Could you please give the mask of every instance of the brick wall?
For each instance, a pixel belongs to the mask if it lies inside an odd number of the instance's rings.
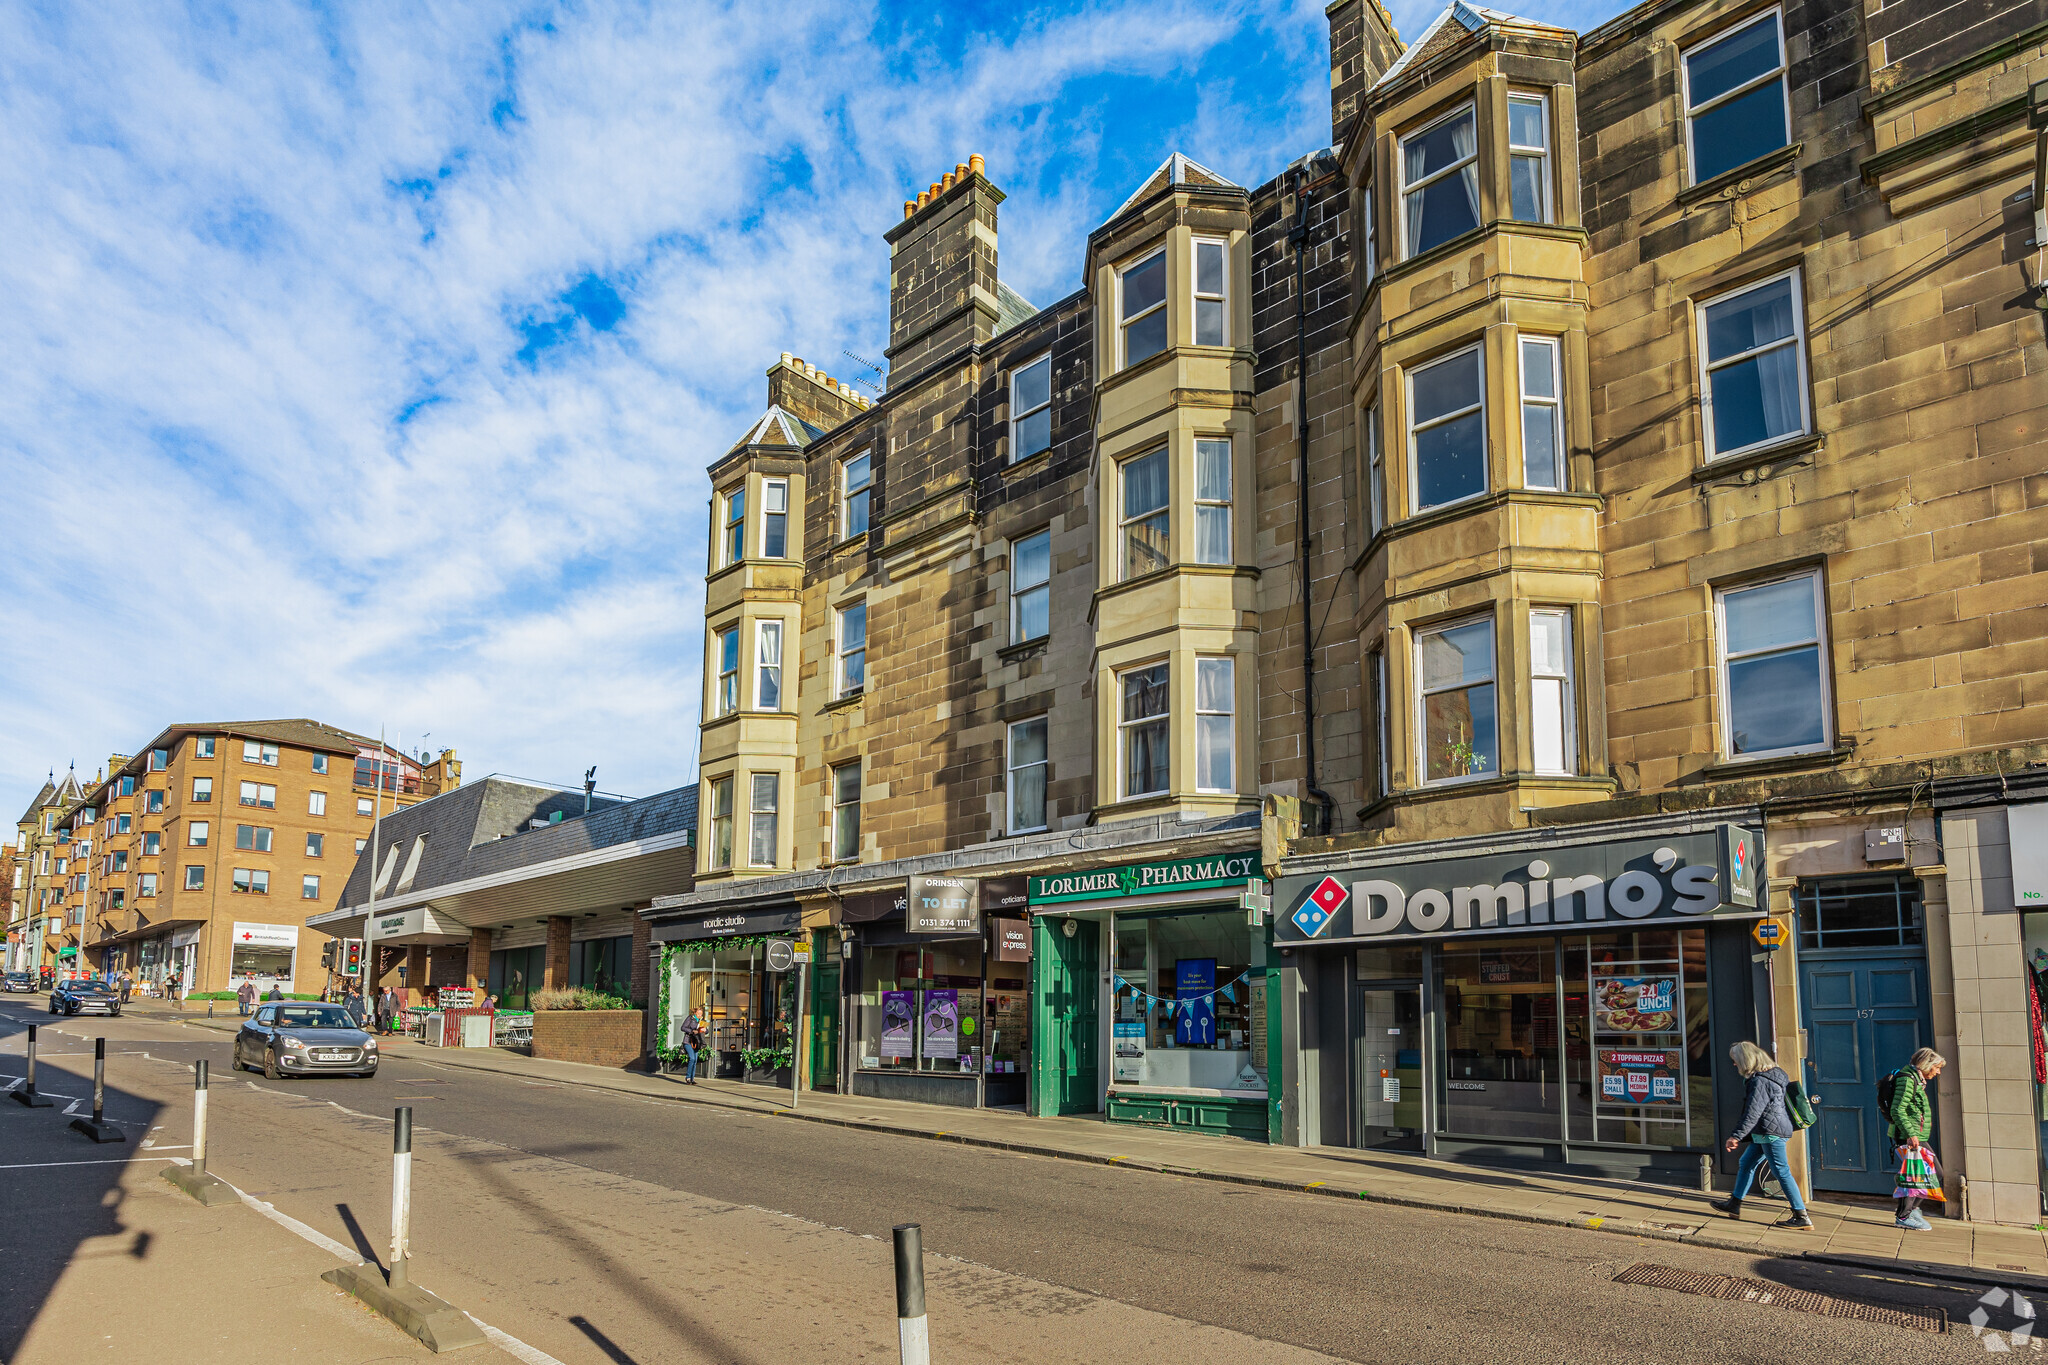
[[[645,1011],[636,1010],[598,1011],[535,1011],[533,1030],[532,1055],[537,1058],[624,1069],[638,1065],[645,1054]]]

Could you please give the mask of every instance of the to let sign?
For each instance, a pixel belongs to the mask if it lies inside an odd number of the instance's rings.
[[[975,879],[940,875],[913,875],[909,880],[906,913],[906,930],[914,934],[957,934],[980,935],[982,926],[979,882]]]

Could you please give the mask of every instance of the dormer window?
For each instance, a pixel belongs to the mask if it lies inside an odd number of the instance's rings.
[[[1401,140],[1405,256],[1414,257],[1480,226],[1475,114],[1470,103]]]
[[[1687,138],[1694,185],[1786,146],[1789,141],[1789,112],[1779,12],[1775,10],[1687,51],[1683,59]]]
[[[1519,222],[1546,223],[1552,221],[1547,156],[1548,133],[1547,102],[1543,95],[1514,94],[1508,100],[1511,217]]]
[[[728,566],[742,562],[744,554],[745,486],[742,482],[723,495],[724,511],[724,564]]]
[[[1166,255],[1163,248],[1119,273],[1119,328],[1123,367],[1135,365],[1165,350],[1168,342],[1168,322],[1166,304]]]

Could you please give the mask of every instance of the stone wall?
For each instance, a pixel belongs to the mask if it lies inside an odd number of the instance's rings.
[[[562,1010],[534,1012],[532,1054],[536,1058],[615,1068],[638,1067],[645,1055],[645,1011],[635,1010],[582,1011]]]

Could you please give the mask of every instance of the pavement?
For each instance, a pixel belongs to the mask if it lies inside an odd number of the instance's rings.
[[[387,1044],[387,1056],[416,1053],[440,1065],[903,1136],[1348,1199],[1616,1233],[1738,1251],[1818,1257],[1929,1272],[1966,1272],[1988,1284],[2018,1284],[2048,1290],[2048,1227],[2020,1228],[1931,1215],[1932,1230],[1916,1233],[1896,1228],[1890,1202],[1809,1201],[1816,1229],[1805,1233],[1772,1228],[1784,1209],[1773,1201],[1751,1200],[1741,1223],[1711,1211],[1706,1194],[1669,1187],[1484,1169],[1398,1154],[1333,1148],[1295,1148],[1105,1123],[1088,1117],[1033,1118],[1014,1111],[957,1109],[807,1091],[792,1109],[789,1092],[733,1081],[703,1081],[688,1087],[677,1078],[537,1059],[500,1049],[444,1049],[401,1039]],[[144,1013],[233,1032],[239,1019],[203,1019],[145,1007]]]

